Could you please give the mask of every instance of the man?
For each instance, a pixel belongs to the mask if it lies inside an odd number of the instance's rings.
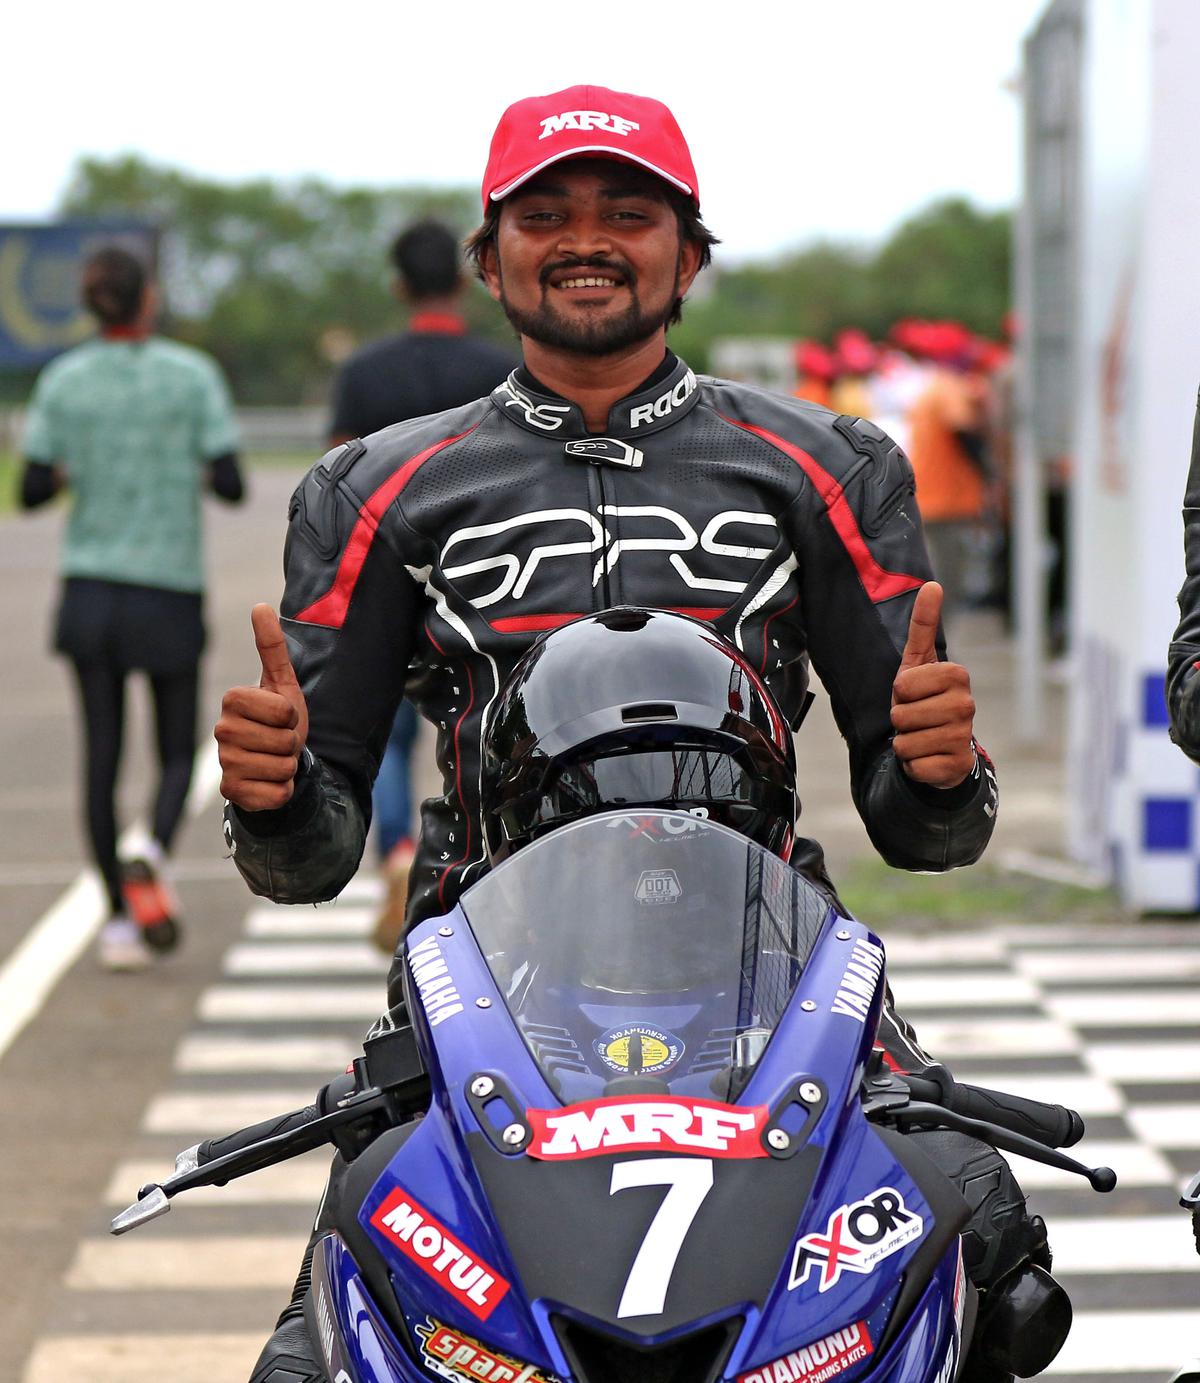
[[[957,612],[962,605],[972,562],[972,545],[986,516],[989,501],[990,469],[987,452],[988,384],[973,362],[974,346],[966,331],[948,322],[937,345],[937,365],[910,410],[910,453],[916,478],[917,499],[936,574],[946,590],[946,613]]]
[[[1200,402],[1198,404],[1190,464],[1183,509],[1186,576],[1178,598],[1180,620],[1169,649],[1167,692],[1171,737],[1190,758],[1200,763],[1200,615]]]
[[[435,220],[423,220],[408,227],[395,240],[389,253],[396,275],[392,291],[412,312],[407,331],[371,343],[346,362],[335,381],[330,447],[369,435],[398,422],[462,405],[488,394],[512,367],[511,354],[469,335],[461,311],[463,283],[458,242],[450,230]],[[374,931],[375,942],[390,956],[402,932],[409,871],[413,856],[411,824],[411,757],[417,730],[416,708],[406,699],[395,716],[374,786],[373,803],[378,848],[387,883],[387,897]]]
[[[158,289],[141,260],[117,244],[93,252],[83,266],[81,298],[100,329],[97,337],[63,354],[40,374],[27,412],[21,506],[32,510],[66,489],[71,509],[61,560],[63,581],[53,646],[70,660],[78,693],[84,745],[83,806],[88,841],[110,911],[98,938],[98,962],[108,971],[138,970],[179,943],[179,906],[164,874],[184,813],[195,757],[200,663],[204,645],[203,494],[237,504],[244,490],[236,449],[237,429],[229,390],[216,361],[190,346],[157,335]],[[136,859],[118,858],[117,782],[121,763],[128,681],[134,672],[146,675],[153,700],[158,771],[149,838]]]
[[[536,634],[588,612],[628,602],[682,611],[711,621],[759,667],[797,729],[807,707],[811,655],[848,743],[853,796],[877,850],[895,867],[940,871],[977,860],[993,831],[995,780],[972,735],[974,705],[966,669],[941,659],[940,592],[929,576],[908,461],[877,427],[788,398],[696,376],[665,347],[665,332],[716,241],[700,219],[696,174],[679,126],[661,103],[592,86],[515,103],[496,128],[483,187],[484,222],[467,245],[484,281],[521,336],[524,362],[488,399],[353,442],[325,457],[295,493],[287,554],[283,622],[265,605],[251,612],[262,665],[261,686],[227,692],[218,726],[228,836],[237,863],[253,890],[287,903],[333,898],[357,869],[369,816],[370,784],[407,674],[409,694],[437,726],[446,793],[426,804],[408,898],[408,923],[445,912],[487,866],[479,819],[479,743],[486,717],[506,673]],[[254,1377],[277,1383],[288,1351],[304,1356],[288,1312]],[[894,1065],[927,1061],[905,1030],[890,1023],[885,1040]],[[823,878],[820,847],[798,841],[791,862]],[[390,1002],[402,1003],[400,959],[391,972]]]

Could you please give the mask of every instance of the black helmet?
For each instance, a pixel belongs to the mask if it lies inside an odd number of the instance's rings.
[[[627,807],[657,807],[703,815],[734,829],[787,858],[797,813],[794,749],[790,730],[773,696],[742,654],[708,625],[689,617],[653,609],[623,607],[580,618],[542,637],[521,658],[500,691],[484,736],[481,792],[484,833],[493,862],[550,829],[595,813]]]

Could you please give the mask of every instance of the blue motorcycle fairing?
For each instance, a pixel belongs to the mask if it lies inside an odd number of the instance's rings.
[[[331,1383],[427,1383],[428,1375],[411,1360],[372,1306],[370,1296],[355,1260],[335,1233],[318,1241],[313,1255],[309,1321],[310,1334],[317,1343]]]
[[[899,1285],[933,1226],[933,1214],[916,1183],[862,1116],[858,1090],[883,999],[882,950],[868,929],[826,907],[817,932],[804,939],[803,968],[734,1106],[778,1110],[796,1102],[799,1086],[817,1083],[823,1093],[791,1150],[726,1161],[683,1153],[656,1160],[667,1165],[706,1162],[712,1168],[711,1227],[700,1210],[689,1220],[660,1310],[621,1316],[617,1308],[640,1247],[664,1204],[663,1185],[637,1164],[652,1161],[649,1151],[600,1152],[557,1164],[535,1159],[499,1135],[531,1111],[563,1107],[507,1005],[520,975],[501,993],[462,908],[417,927],[407,940],[413,981],[413,1016],[435,1091],[431,1112],[394,1157],[363,1203],[357,1220],[389,1265],[410,1329],[432,1316],[510,1356],[565,1378],[567,1365],[549,1317],[553,1311],[590,1320],[611,1335],[657,1342],[690,1333],[703,1321],[738,1314],[746,1320],[725,1372],[732,1379],[861,1320],[882,1341]],[[482,1316],[371,1220],[397,1191],[410,1199],[430,1236],[440,1231],[502,1279],[506,1289]],[[927,1262],[921,1272],[933,1272],[915,1310],[885,1351],[847,1367],[854,1378],[926,1383],[943,1350],[944,1271]],[[468,1090],[480,1075],[494,1081],[494,1094],[473,1103]],[[524,851],[464,895],[467,901],[528,855]],[[741,1254],[741,1288],[731,1292],[727,1266]],[[778,983],[778,951],[764,955],[771,983]],[[668,856],[689,888],[685,854]],[[706,822],[691,824],[696,833],[734,834]],[[578,1284],[597,1284],[582,1310]],[[616,1184],[618,1166],[626,1169],[629,1190]],[[925,1349],[924,1372],[910,1363]],[[847,1237],[849,1223],[865,1232]]]

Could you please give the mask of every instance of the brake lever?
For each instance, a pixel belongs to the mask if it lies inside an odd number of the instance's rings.
[[[120,1235],[169,1212],[171,1200],[180,1193],[208,1186],[223,1186],[230,1181],[277,1164],[334,1141],[334,1135],[345,1126],[388,1108],[388,1093],[376,1089],[361,1092],[330,1113],[304,1125],[264,1139],[201,1165],[196,1160],[197,1145],[178,1155],[175,1174],[160,1183],[149,1183],[140,1188],[136,1202],[114,1217],[109,1227],[112,1235]]]
[[[1084,1177],[1096,1192],[1110,1193],[1117,1185],[1117,1174],[1109,1167],[1090,1168],[1056,1149],[1052,1149],[1025,1136],[991,1123],[970,1118],[934,1104],[909,1102],[887,1110],[887,1117],[901,1127],[907,1125],[949,1128],[979,1138],[999,1150],[1011,1152],[1059,1169]]]

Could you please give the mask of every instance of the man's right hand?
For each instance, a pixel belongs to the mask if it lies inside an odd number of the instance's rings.
[[[214,731],[223,772],[220,790],[226,799],[247,812],[281,808],[293,797],[294,779],[308,733],[307,705],[293,669],[278,615],[270,605],[258,604],[252,609],[251,618],[262,670],[259,687],[234,687],[223,696],[221,714]]]

